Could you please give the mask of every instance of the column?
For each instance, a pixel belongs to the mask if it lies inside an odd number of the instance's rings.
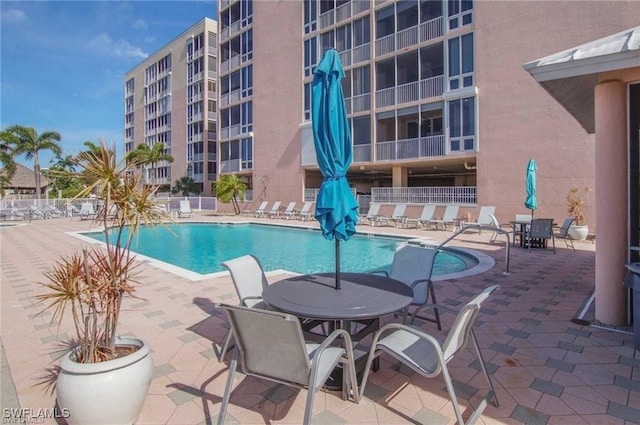
[[[627,142],[627,121],[626,84],[619,80],[600,82],[595,88],[596,167],[596,207],[597,241],[595,268],[595,319],[607,324],[618,325],[626,324],[626,290],[621,284],[626,270],[624,266],[627,260],[628,241],[627,215],[628,211]]]
[[[392,187],[408,187],[408,168],[399,166],[394,166],[392,169]]]

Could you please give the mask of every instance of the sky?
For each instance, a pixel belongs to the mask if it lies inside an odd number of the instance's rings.
[[[2,1],[0,6],[0,129],[16,124],[35,128],[38,132],[55,131],[61,134],[63,155],[73,155],[82,150],[84,141],[96,143],[102,138],[120,153],[124,150],[124,75],[132,68],[204,17],[216,19],[217,3],[211,0],[198,0],[167,1],[161,0],[113,1],[28,1]],[[41,166],[48,167],[54,156],[48,152],[41,154]],[[33,163],[22,157],[16,160],[29,167]]]

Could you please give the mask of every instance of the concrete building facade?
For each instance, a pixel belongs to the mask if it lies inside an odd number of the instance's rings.
[[[157,143],[163,143],[165,152],[175,158],[172,163],[164,161],[145,165],[143,170],[145,182],[162,185],[160,191],[167,191],[182,177],[191,177],[199,187],[202,194],[211,195],[211,182],[215,181],[217,170],[217,56],[217,21],[204,18],[161,48],[128,72],[125,77],[125,153],[129,152],[143,142],[151,147]]]

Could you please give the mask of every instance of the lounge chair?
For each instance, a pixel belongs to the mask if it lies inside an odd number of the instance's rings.
[[[93,203],[89,202],[82,202],[80,210],[78,214],[79,215],[81,220],[86,220],[93,219],[97,216],[96,215],[94,208]]]
[[[178,217],[181,218],[188,218],[192,217],[193,213],[192,209],[191,208],[189,200],[182,200],[181,199],[178,213]]]
[[[429,221],[433,219],[433,215],[435,211],[436,205],[434,204],[425,204],[423,208],[422,212],[420,216],[416,218],[407,218],[405,221],[406,225],[409,226],[409,224],[414,224],[417,230],[419,224],[425,227]]]
[[[299,213],[300,219],[303,221],[307,221],[305,220],[310,219],[313,217],[314,213],[315,212],[311,211],[311,207],[313,203],[314,202],[305,202],[302,208]]]
[[[259,207],[254,211],[255,217],[262,217],[264,216],[266,212],[266,208],[268,204],[268,201],[262,201]]]
[[[508,233],[510,233],[504,228],[508,226],[510,231],[511,229],[510,225],[502,225],[494,214],[490,214],[491,222],[491,226],[495,228],[497,230],[494,230],[489,240],[490,244],[496,241],[499,234],[498,229],[500,229]]]
[[[480,404],[471,415],[467,423],[474,424],[487,406],[487,400],[492,399],[496,407],[499,407],[497,395],[484,361],[473,327],[479,313],[482,304],[499,285],[495,285],[486,289],[463,307],[459,312],[445,340],[441,343],[433,336],[419,329],[394,322],[383,327],[375,334],[365,368],[360,389],[362,398],[374,359],[383,353],[387,353],[413,370],[426,378],[434,378],[442,374],[457,421],[458,425],[464,425],[464,422],[451,377],[447,366],[457,353],[466,346],[470,337],[474,347],[478,364],[488,384],[488,392]]]
[[[63,216],[63,213],[56,207],[52,205],[46,205],[41,209],[44,213],[46,218],[58,218]]]
[[[413,299],[410,304],[403,312],[403,323],[413,323],[416,317],[428,321],[435,323],[440,330],[441,326],[435,293],[431,279],[435,258],[439,251],[433,248],[408,244],[402,244],[397,247],[394,255],[390,271],[382,270],[370,272],[376,274],[381,273],[391,278],[402,282],[411,287],[413,291]],[[420,311],[428,307],[434,307],[434,318],[417,315]],[[411,306],[415,307],[413,313],[408,312]],[[428,302],[431,295],[431,303]]]
[[[377,203],[372,203],[369,205],[369,209],[367,213],[363,218],[368,220],[370,225],[374,226],[379,223],[380,219],[379,211],[380,209],[381,204]]]
[[[391,217],[383,219],[388,223],[389,221],[393,222],[395,227],[406,227],[405,218],[406,220],[405,212],[407,204],[396,204],[392,213]]]
[[[553,219],[539,218],[537,219],[532,219],[529,227],[527,231],[527,242],[528,250],[530,251],[532,246],[537,246],[545,249],[547,245],[547,240],[551,240],[553,245],[553,253],[556,254],[555,245],[555,240],[553,230]]]
[[[297,202],[290,202],[286,208],[283,213],[285,219],[289,220],[295,218],[296,213],[297,213],[295,209],[296,203]]]
[[[270,218],[276,218],[280,216],[280,209],[281,203],[280,201],[276,201],[272,206],[271,210],[268,213]]]
[[[459,209],[459,205],[447,205],[444,213],[442,218],[440,219],[429,220],[429,225],[434,225],[437,230],[441,226],[442,230],[446,230],[447,225],[452,225],[450,226],[455,227],[458,221],[457,217]]]
[[[565,244],[567,248],[571,247],[574,252],[576,247],[574,247],[573,240],[569,234],[568,231],[571,226],[576,219],[573,217],[567,217],[564,221],[561,227],[558,228],[558,232],[554,233],[554,237],[560,239],[564,240]],[[556,227],[558,226],[553,226]]]
[[[227,382],[218,416],[218,425],[224,424],[227,410],[233,388],[236,370],[239,362],[242,374],[299,388],[307,388],[307,393],[304,417],[302,423],[306,425],[311,424],[314,396],[317,391],[321,390],[336,366],[342,363],[344,376],[342,390],[343,397],[352,394],[355,402],[359,404],[360,396],[357,384],[352,340],[345,329],[336,329],[319,344],[305,342],[301,325],[297,318],[287,313],[261,310],[223,304],[216,304],[226,313],[236,340],[236,346],[228,372]]]
[[[491,215],[495,215],[495,211],[496,207],[494,206],[481,206],[476,219],[473,224],[481,226],[492,226],[493,224],[492,220]],[[482,228],[478,228],[478,233],[481,234],[482,232]]]

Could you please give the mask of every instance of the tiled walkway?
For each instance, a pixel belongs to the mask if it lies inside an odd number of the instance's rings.
[[[560,240],[556,256],[551,251],[512,249],[509,275],[505,275],[504,244],[488,244],[490,232],[464,234],[452,244],[482,251],[497,260],[494,268],[484,274],[436,283],[439,304],[460,305],[486,287],[497,283],[501,287],[485,304],[478,321],[477,334],[498,392],[500,408],[489,405],[478,423],[492,424],[611,424],[640,423],[640,352],[633,348],[633,336],[576,324],[571,321],[593,288],[595,244],[577,243],[577,253],[566,249]],[[218,363],[212,343],[221,344],[228,328],[222,315],[212,307],[215,301],[237,302],[229,276],[195,282],[148,265],[137,294],[143,299],[127,299],[121,319],[120,333],[145,338],[153,349],[155,374],[138,424],[215,424],[226,380],[228,363]],[[20,406],[34,410],[54,407],[54,397],[37,385],[47,367],[56,365],[55,343],[72,335],[69,322],[58,335],[55,327],[49,327],[50,313],[38,315],[40,307],[34,304],[34,296],[41,291],[36,283],[60,254],[69,254],[83,243],[64,232],[90,228],[90,222],[56,218],[0,230],[2,305],[2,344],[4,348],[2,368],[2,407]],[[371,375],[365,398],[359,405],[341,400],[337,392],[321,392],[316,396],[312,421],[317,424],[443,424],[456,422],[441,378],[427,380],[404,368],[396,373],[389,358],[383,357],[380,371]],[[300,424],[303,416],[305,392],[241,376],[237,381],[226,422],[242,424]],[[465,352],[449,364],[466,418],[486,392],[486,385],[471,352]],[[385,229],[444,241],[452,233],[439,231],[405,230]],[[430,322],[422,327],[432,333],[439,333]],[[444,330],[451,324],[451,316],[444,316]],[[18,398],[11,399],[11,378]],[[197,220],[216,220],[212,217],[195,216]],[[372,227],[360,226],[358,230],[371,231]]]

